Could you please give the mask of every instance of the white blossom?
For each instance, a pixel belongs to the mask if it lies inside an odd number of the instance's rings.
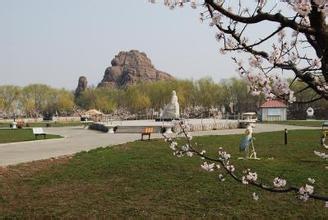
[[[247,37],[243,36],[241,39],[241,44],[247,44],[249,40],[248,39]]]
[[[299,14],[302,16],[306,16],[311,12],[312,8],[311,1],[309,0],[295,0],[291,2],[294,2],[290,4],[294,5],[293,6],[293,9]]]
[[[260,67],[262,64],[263,63],[263,59],[259,56],[251,56],[249,59],[249,65],[252,67]]]
[[[286,80],[281,78],[277,76],[268,76],[262,73],[249,73],[243,78],[245,78],[250,87],[252,95],[256,95],[263,94],[266,99],[271,99],[276,97],[277,96],[281,96],[286,97],[287,100],[291,103],[297,100],[296,99],[296,98],[293,91],[289,88],[289,85]]]
[[[170,145],[170,147],[172,150],[176,150],[177,144],[178,146],[177,142],[173,141],[172,141]]]
[[[221,31],[219,34],[218,32],[215,36],[215,37],[218,42],[222,41],[220,40],[224,38],[224,35]]]
[[[226,168],[229,172],[234,172],[235,171],[235,167],[232,165],[227,165]]]
[[[293,51],[289,54],[289,58],[288,59],[294,63],[296,63],[299,58],[297,54]]]
[[[301,187],[299,190],[299,198],[304,201],[307,201],[309,199],[309,195],[313,194],[314,190],[314,187],[310,185],[306,184],[306,185]]]
[[[286,180],[279,177],[275,177],[277,178],[274,178],[273,183],[274,187],[279,188],[285,187],[287,182]]]
[[[242,184],[246,184],[245,185],[249,184],[249,183],[244,175],[243,177],[242,175]]]
[[[202,168],[207,171],[211,172],[215,170],[214,169],[215,163],[207,164],[209,163],[205,162],[201,165],[201,169]]]
[[[255,182],[257,180],[257,176],[258,177],[256,172],[248,172],[247,176],[246,174],[246,178],[248,181]]]
[[[183,153],[180,151],[175,151],[174,150],[173,155],[179,157],[177,158],[183,157]]]
[[[251,170],[249,169],[246,170],[242,172],[245,173],[245,176],[242,176],[242,183],[244,184],[248,184],[250,182],[255,182],[257,180],[258,176],[256,172],[251,172]]]
[[[221,159],[225,160],[229,160],[231,157],[232,156],[225,151],[222,151],[224,150],[220,147],[218,152],[220,157],[221,157]]]
[[[186,144],[182,146],[181,149],[186,152],[189,151],[190,148],[188,144]]]
[[[324,152],[314,151],[314,154],[318,156],[323,159],[328,159],[328,154],[322,153]]]
[[[315,183],[315,179],[311,178],[308,178],[309,183],[314,184]]]
[[[220,48],[220,52],[223,56],[224,55],[226,54],[226,50],[224,48]]]
[[[253,199],[256,201],[258,201],[259,197],[254,191],[252,194]]]
[[[309,195],[307,194],[300,194],[299,197],[301,200],[306,201],[309,199]]]
[[[321,68],[322,63],[321,65],[321,59],[317,58],[316,58],[312,60],[311,65],[313,68]]]
[[[314,190],[314,187],[310,185],[306,184],[305,188],[306,192],[310,193],[308,194],[313,194]]]
[[[212,26],[219,25],[221,20],[222,16],[220,13],[214,13],[212,17],[212,20],[209,25]]]
[[[196,0],[192,0],[190,1],[191,7],[191,8],[196,9],[197,7]]]
[[[222,174],[218,174],[220,175],[218,176],[220,181],[222,182],[226,180],[225,179],[223,175]]]
[[[269,62],[272,64],[278,64],[283,63],[283,57],[281,56],[282,52],[282,50],[274,45],[273,46],[273,50],[270,55],[269,58]]]

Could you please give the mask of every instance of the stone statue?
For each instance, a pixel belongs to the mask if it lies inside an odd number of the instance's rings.
[[[172,93],[171,102],[165,106],[163,111],[161,115],[161,118],[164,119],[178,119],[180,117],[179,108],[178,98],[175,91],[173,89]]]

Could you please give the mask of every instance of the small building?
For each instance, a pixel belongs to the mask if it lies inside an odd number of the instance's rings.
[[[287,105],[281,101],[277,100],[268,100],[260,106],[261,118],[262,121],[282,121],[287,120]]]
[[[101,112],[95,109],[91,109],[89,110],[84,113],[85,117],[90,119],[95,122],[99,122],[102,121],[102,118],[104,114]]]

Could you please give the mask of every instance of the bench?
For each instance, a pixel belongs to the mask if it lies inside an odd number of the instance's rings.
[[[152,127],[146,127],[142,129],[141,136],[141,140],[145,140],[143,138],[144,135],[148,135],[148,140],[150,140],[150,136],[152,132],[153,133],[154,132],[154,128]]]
[[[33,132],[33,135],[34,133],[36,140],[37,138],[37,136],[44,136],[42,137],[46,138],[46,134],[43,129],[44,128],[32,128]]]

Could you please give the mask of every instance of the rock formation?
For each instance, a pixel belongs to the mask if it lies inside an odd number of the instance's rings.
[[[114,87],[121,88],[133,84],[137,82],[165,80],[172,80],[175,78],[170,75],[164,72],[157,70],[152,64],[150,60],[145,53],[136,50],[132,50],[128,52],[119,52],[111,62],[111,66],[106,69],[102,81],[98,85],[98,87]]]
[[[82,92],[86,90],[87,86],[87,78],[84,76],[80,76],[79,78],[78,85],[76,89],[74,94],[75,98],[76,98],[81,95]]]

